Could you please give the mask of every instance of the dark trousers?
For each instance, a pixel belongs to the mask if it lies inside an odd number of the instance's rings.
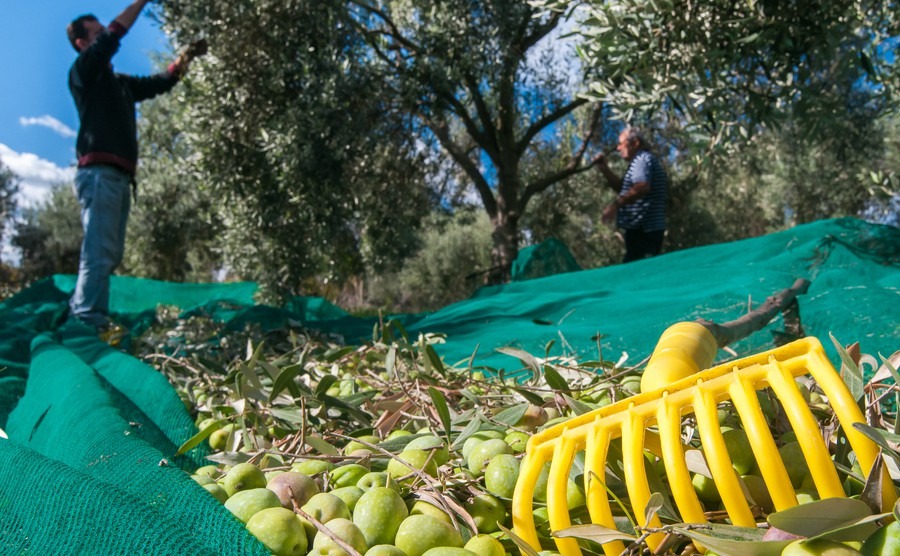
[[[626,250],[623,262],[625,263],[654,256],[659,254],[661,250],[665,231],[661,230],[647,232],[640,230],[625,230],[624,238]]]

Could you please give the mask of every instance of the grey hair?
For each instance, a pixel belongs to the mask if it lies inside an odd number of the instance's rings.
[[[631,126],[626,126],[623,131],[623,133],[628,141],[637,141],[638,145],[641,149],[649,150],[650,145],[646,138],[644,133],[641,129]]]

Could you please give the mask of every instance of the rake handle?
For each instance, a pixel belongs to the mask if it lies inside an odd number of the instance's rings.
[[[780,312],[789,307],[795,300],[798,295],[806,293],[810,284],[807,279],[796,279],[793,285],[772,295],[758,308],[737,319],[721,324],[703,319],[693,322],[682,322],[671,326],[662,334],[642,376],[641,385],[641,392],[653,391],[710,367],[714,360],[718,349],[743,338],[764,327]]]
[[[718,347],[716,339],[707,327],[697,322],[681,322],[671,326],[662,334],[641,378],[641,392],[653,391],[710,367],[715,357]]]

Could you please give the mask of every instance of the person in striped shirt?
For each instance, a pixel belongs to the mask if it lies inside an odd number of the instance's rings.
[[[639,129],[628,126],[620,133],[616,150],[629,164],[625,174],[620,178],[609,167],[606,156],[603,152],[595,156],[592,162],[604,176],[609,187],[618,194],[616,199],[603,210],[602,221],[609,224],[615,216],[617,226],[623,230],[626,250],[623,262],[629,262],[657,255],[661,252],[665,229],[665,213],[667,178],[665,171],[658,158],[649,151],[649,146]]]

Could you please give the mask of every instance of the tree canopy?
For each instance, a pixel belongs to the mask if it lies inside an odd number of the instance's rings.
[[[803,124],[804,136],[813,137],[833,121],[844,119],[849,97],[863,91],[867,102],[881,110],[893,109],[897,86],[896,55],[900,46],[900,11],[896,2],[880,0],[809,2],[767,0],[694,2],[689,0],[611,0],[590,3],[579,0],[532,0],[532,4],[556,13],[564,11],[581,22],[575,29],[582,39],[580,55],[592,72],[588,98],[609,104],[625,121],[642,112],[683,124],[698,145],[737,147],[762,128],[776,126],[791,117]]]
[[[6,228],[5,224],[10,221],[16,211],[18,204],[17,197],[19,190],[19,180],[9,167],[7,167],[0,159],[0,221],[3,225],[0,229],[0,240],[2,240],[6,232]]]
[[[193,151],[192,168],[212,190],[223,213],[224,263],[240,276],[256,278],[273,296],[300,293],[306,279],[316,275],[325,282],[343,279],[369,264],[379,267],[396,266],[398,253],[408,247],[421,217],[430,210],[430,196],[422,181],[426,166],[397,114],[385,109],[386,95],[381,80],[370,71],[359,35],[352,29],[342,2],[265,2],[242,0],[222,4],[194,1],[162,2],[164,23],[182,43],[203,34],[211,44],[211,54],[192,70],[185,102],[190,106],[186,138]]]
[[[456,164],[461,180],[475,192],[493,225],[492,259],[496,279],[505,280],[518,249],[521,219],[533,197],[589,168],[586,154],[595,144],[601,131],[601,110],[595,109],[572,143],[553,142],[551,159],[538,162],[555,127],[570,119],[576,111],[588,104],[587,99],[576,97],[581,70],[572,55],[559,49],[563,18],[561,13],[543,12],[520,0],[495,0],[478,2],[462,1],[351,2],[359,31],[373,51],[378,68],[384,74],[398,110],[410,114],[416,125],[410,130],[437,147]]]
[[[669,249],[762,233],[789,222],[856,213],[872,195],[892,189],[893,165],[881,154],[892,129],[884,117],[895,105],[898,22],[891,2],[746,2],[499,0],[326,0],[322,2],[243,0],[225,3],[160,0],[157,14],[178,47],[202,36],[210,41],[210,54],[196,63],[182,86],[142,110],[142,198],[132,220],[126,271],[168,279],[201,279],[215,268],[226,268],[232,277],[256,280],[274,297],[303,293],[334,294],[347,280],[412,272],[426,281],[448,276],[439,257],[442,231],[482,238],[484,220],[452,217],[462,207],[478,205],[489,219],[493,276],[502,281],[520,246],[559,235],[587,268],[619,259],[616,238],[597,221],[608,198],[590,164],[591,155],[612,143],[622,125],[633,122],[649,129],[670,172]],[[483,259],[466,255],[472,267],[453,274],[483,276]],[[736,208],[755,217],[742,223],[721,216]]]
[[[18,249],[21,255],[20,272],[22,281],[27,283],[56,273],[69,274],[77,273],[78,269],[82,235],[80,207],[71,183],[61,183],[53,186],[48,199],[37,206],[26,209],[15,226],[15,235],[11,241],[12,246]]]

